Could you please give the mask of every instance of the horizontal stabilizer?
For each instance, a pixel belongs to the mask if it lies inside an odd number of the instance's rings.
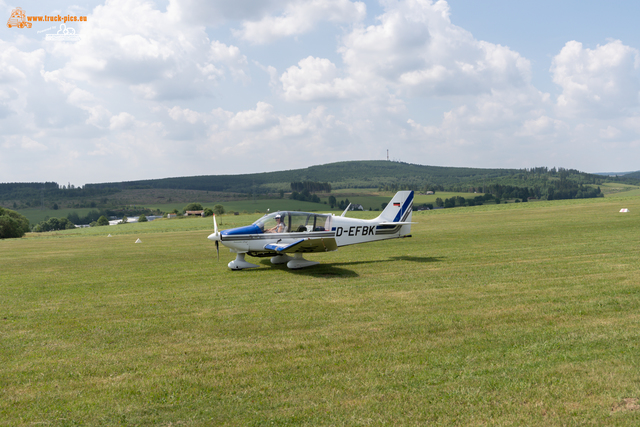
[[[305,238],[292,242],[272,243],[264,246],[265,249],[275,251],[279,253],[303,253],[324,252],[337,250],[337,246],[335,238]]]

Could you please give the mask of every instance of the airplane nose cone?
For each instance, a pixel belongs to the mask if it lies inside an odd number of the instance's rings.
[[[210,240],[215,241],[219,241],[220,239],[218,233],[213,233],[208,236],[209,241]]]

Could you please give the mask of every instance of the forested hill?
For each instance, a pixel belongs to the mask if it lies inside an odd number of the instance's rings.
[[[516,174],[520,170],[512,169],[483,169],[428,166],[388,161],[347,161],[285,171],[236,175],[217,175],[186,177],[94,184],[87,184],[84,188],[114,188],[118,189],[159,188],[241,192],[266,192],[282,190],[289,191],[291,182],[300,182],[309,181],[330,183],[333,188],[374,188],[395,185],[422,187],[430,183],[445,185],[467,182],[474,180],[491,179]]]
[[[634,172],[623,175],[624,178],[640,180],[640,171],[635,171],[637,172]]]
[[[429,166],[387,161],[347,161],[285,171],[249,174],[182,177],[135,181],[89,184],[79,188],[60,186],[55,182],[39,183],[0,183],[0,200],[18,205],[20,201],[28,201],[28,206],[41,205],[50,200],[86,199],[97,203],[122,190],[138,189],[199,190],[214,192],[229,192],[249,194],[260,194],[308,190],[312,192],[327,192],[332,189],[351,188],[376,188],[388,191],[407,189],[422,191],[490,192],[498,196],[506,194],[515,197],[557,198],[592,197],[597,185],[610,181],[638,184],[640,179],[631,174],[620,177],[611,177],[585,173],[575,170],[540,167],[528,169],[487,169]]]

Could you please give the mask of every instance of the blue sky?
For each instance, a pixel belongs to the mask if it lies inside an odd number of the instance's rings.
[[[614,0],[609,2],[589,0],[574,0],[552,1],[548,0],[528,1],[485,0],[481,1],[465,0],[451,0],[450,4],[453,23],[470,31],[476,38],[499,44],[507,45],[532,61],[534,72],[534,81],[545,91],[556,91],[548,72],[551,60],[562,48],[568,40],[578,40],[586,47],[593,49],[611,39],[620,40],[633,47],[640,48],[640,32],[636,27],[637,18],[640,14],[640,2]]]
[[[1,28],[0,33],[0,182],[51,181],[74,184],[194,175],[247,173],[291,169],[344,160],[384,159],[388,148],[392,159],[427,165],[499,168],[564,167],[590,172],[639,170],[640,147],[640,34],[634,21],[640,11],[639,2],[454,0],[360,1],[340,0],[186,1],[118,0],[106,2],[36,1],[0,2],[6,21],[18,6],[30,16],[58,15],[87,16],[87,22],[67,23],[67,39],[51,37],[64,29],[56,22],[34,22],[31,28]]]

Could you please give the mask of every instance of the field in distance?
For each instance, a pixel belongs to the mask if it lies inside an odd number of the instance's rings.
[[[347,247],[331,253],[307,255],[322,264],[295,272],[259,259],[260,269],[232,272],[225,266],[234,256],[223,248],[217,263],[214,244],[206,239],[212,227],[210,218],[173,220],[28,235],[24,238],[0,241],[0,333],[0,412],[3,424],[12,425],[392,425],[637,425],[640,421],[640,365],[638,314],[640,307],[640,273],[637,246],[640,239],[640,197],[612,198],[494,205],[413,213],[412,238]],[[248,224],[261,214],[219,216],[222,229]],[[352,215],[371,218],[376,212],[361,212]]]
[[[191,191],[177,201],[165,201],[173,197],[158,199],[144,199],[137,205],[154,210],[158,209],[163,212],[171,212],[176,208],[180,213],[188,203],[195,202],[200,203],[205,207],[213,208],[217,204],[222,204],[226,212],[254,213],[281,210],[288,210],[341,213],[343,211],[337,208],[331,209],[328,203],[329,194],[321,195],[321,203],[305,202],[289,199],[287,194],[284,198],[245,198],[241,199],[219,193],[215,196],[206,192]],[[358,189],[342,190],[330,193],[339,201],[348,199],[352,203],[361,204],[365,210],[381,210],[382,203],[388,203],[395,192],[380,192],[376,190]],[[62,218],[74,212],[81,216],[85,216],[92,208],[61,208],[56,210],[52,209],[28,208],[19,210],[21,214],[27,217],[32,226],[48,218]],[[439,197],[444,199],[457,196],[471,198],[480,195],[471,193],[439,192],[434,195],[424,195],[416,194],[415,204],[432,203]],[[131,197],[130,193],[139,190],[127,190],[126,197]]]

